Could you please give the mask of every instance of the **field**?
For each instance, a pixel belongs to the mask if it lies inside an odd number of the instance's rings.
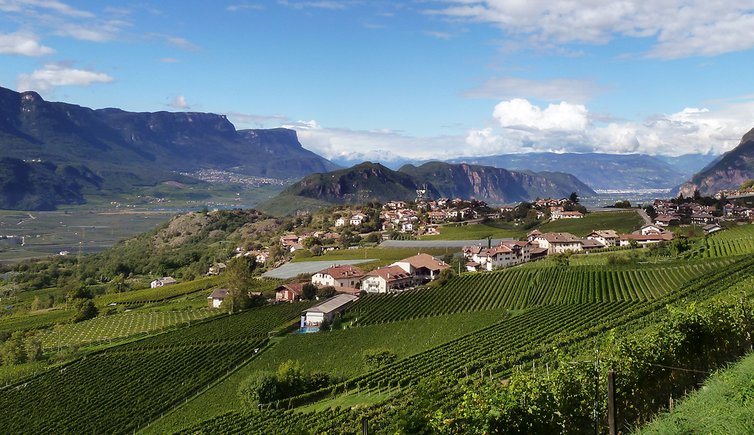
[[[546,223],[537,228],[542,232],[568,232],[580,237],[584,237],[595,230],[602,229],[612,229],[616,231],[620,234],[625,233],[629,233],[640,228],[644,223],[643,219],[634,211],[629,211],[625,212],[597,212],[589,213],[580,219],[562,219]]]
[[[315,302],[275,304],[232,314],[205,308],[208,289],[225,284],[222,277],[203,278],[157,289],[144,289],[95,297],[103,315],[78,324],[66,323],[72,312],[54,309],[0,319],[0,332],[37,329],[45,351],[45,362],[0,367],[0,381],[10,385],[0,389],[0,424],[7,433],[108,433],[112,432],[183,433],[355,433],[364,417],[377,432],[412,432],[399,424],[410,410],[431,402],[431,415],[447,415],[480,388],[496,387],[537,366],[547,373],[561,361],[590,361],[597,349],[607,355],[611,346],[642,345],[660,319],[668,318],[689,328],[689,337],[712,337],[725,329],[723,314],[707,329],[693,329],[701,315],[680,316],[678,309],[730,298],[754,333],[754,317],[745,304],[754,299],[754,225],[734,228],[691,242],[691,249],[678,257],[649,257],[649,249],[572,256],[567,264],[547,260],[486,273],[464,273],[434,286],[387,295],[364,295],[345,311],[333,331],[292,335],[302,311]],[[248,379],[275,372],[283,361],[298,360],[304,372],[325,372],[334,379],[330,386],[305,390],[250,410],[239,396],[239,387]],[[546,224],[541,231],[567,231],[582,235],[602,226],[626,232],[641,224],[634,212],[596,213],[582,220]],[[379,258],[372,267],[417,254],[415,249],[364,248],[336,251],[316,259],[335,263],[346,259]],[[396,357],[380,366],[366,365],[365,350],[390,350]],[[640,367],[651,347],[641,348],[630,360]],[[709,349],[700,346],[719,340],[691,340],[701,356]],[[458,227],[457,231],[490,231],[491,226]],[[258,290],[270,291],[277,281],[259,281]],[[684,362],[668,360],[661,364],[684,368]],[[613,256],[628,256],[630,261],[607,262]],[[740,378],[734,378],[737,391],[746,390]],[[427,383],[433,383],[431,400],[426,400]],[[586,377],[589,396],[593,390],[593,379]],[[443,255],[454,250],[438,249],[429,253]],[[583,411],[591,419],[591,408]]]
[[[693,256],[700,258],[714,258],[741,255],[754,253],[754,225],[741,225],[714,233],[704,238],[695,249]]]
[[[712,271],[727,264],[727,259],[718,263],[707,262],[701,263],[607,269],[603,267],[579,266],[560,268],[553,266],[542,268],[513,268],[496,272],[467,274],[451,281],[439,288],[421,289],[394,294],[366,295],[349,309],[346,318],[356,325],[372,324],[458,312],[500,308],[521,309],[533,306],[597,302],[640,301],[654,300],[690,281],[695,277]]]
[[[22,383],[6,389],[0,395],[0,406],[4,411],[0,417],[0,422],[5,431],[14,433],[109,432],[129,432],[145,425],[180,402],[186,400],[219,377],[228,373],[255,355],[266,343],[268,332],[296,317],[306,305],[284,304],[250,310],[233,316],[223,316],[195,325],[95,353],[59,368],[55,368]],[[29,407],[30,400],[38,406]]]
[[[210,418],[229,411],[242,411],[243,407],[237,396],[238,386],[243,379],[259,371],[274,371],[281,362],[290,359],[300,360],[306,370],[325,371],[344,378],[356,376],[367,371],[362,355],[363,349],[376,348],[388,348],[401,357],[406,357],[421,352],[489,325],[500,319],[503,313],[500,309],[480,312],[440,316],[430,319],[414,320],[370,327],[349,329],[325,334],[307,334],[286,336],[283,340],[273,339],[273,344],[256,358],[233,375],[148,428],[147,433],[163,433],[176,431],[190,424],[198,418]],[[301,358],[301,355],[317,355],[317,358]]]
[[[562,219],[545,223],[536,228],[542,232],[568,232],[583,238],[594,230],[601,229],[612,229],[620,233],[629,233],[640,228],[644,221],[635,211],[592,212],[580,219]],[[476,240],[488,238],[511,238],[518,239],[523,237],[534,228],[526,229],[518,228],[512,224],[503,222],[504,223],[474,224],[463,225],[457,224],[445,224],[440,227],[440,234],[436,236],[425,236],[421,239],[431,240],[436,239],[443,240]]]

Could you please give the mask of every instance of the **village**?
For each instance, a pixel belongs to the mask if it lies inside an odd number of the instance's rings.
[[[754,216],[754,210],[729,203],[719,206],[668,200],[656,200],[643,211],[645,223],[637,230],[624,234],[612,229],[595,229],[584,238],[565,232],[544,232],[534,229],[521,239],[503,239],[493,245],[491,238],[465,246],[453,254],[455,258],[462,258],[463,272],[488,272],[554,256],[635,248],[673,241],[674,233],[668,229],[683,224],[703,226],[704,235],[723,230],[722,222],[731,221],[747,221]],[[336,262],[310,275],[310,280],[282,283],[276,289],[273,303],[292,302],[305,298],[305,287],[327,290],[325,299],[302,313],[300,327],[307,332],[317,331],[322,325],[330,325],[335,317],[363,294],[395,293],[424,286],[439,278],[451,266],[443,260],[426,253],[420,253],[372,270],[365,270],[355,265]],[[444,199],[425,201],[420,198],[416,202],[390,201],[382,205],[378,222],[369,227],[381,229],[381,240],[400,235],[412,237],[438,235],[442,232],[444,224],[472,225],[493,219],[532,220],[551,222],[564,219],[583,219],[588,212],[574,198],[546,199],[493,209],[483,202]],[[333,217],[333,224],[329,231],[286,233],[279,237],[279,249],[290,254],[316,247],[317,253],[350,248],[341,244],[343,231],[358,232],[370,222],[370,215],[355,209],[352,213],[342,212]],[[247,251],[239,247],[235,256],[251,257],[259,264],[270,264],[270,249]],[[220,289],[208,297],[210,308],[219,308],[228,291]],[[217,275],[224,271],[225,265],[220,263],[211,266],[208,275]],[[166,285],[176,282],[170,276],[153,281],[152,286]]]

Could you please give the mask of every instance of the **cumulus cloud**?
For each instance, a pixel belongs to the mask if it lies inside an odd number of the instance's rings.
[[[39,43],[38,39],[34,34],[22,32],[15,32],[17,33],[4,34],[0,34],[0,54],[11,54],[27,56],[40,56],[54,53],[55,50]]]
[[[22,74],[18,77],[17,84],[17,89],[21,91],[34,90],[40,92],[45,92],[60,86],[86,86],[96,83],[108,83],[113,81],[113,78],[107,74],[94,71],[72,68],[68,66],[61,64],[50,63],[45,65],[40,69],[34,71],[30,74]]]
[[[178,95],[180,96],[176,96],[170,103],[169,106],[174,108],[183,110],[184,109],[189,109],[190,107],[184,95]]]
[[[16,13],[32,13],[36,11],[52,12],[71,17],[87,18],[95,16],[91,13],[83,10],[77,9],[65,3],[55,0],[0,0],[0,11]]]
[[[588,80],[566,79],[557,79],[535,80],[516,77],[500,77],[487,80],[478,86],[465,92],[464,96],[468,98],[476,98],[502,100],[516,98],[530,98],[548,101],[568,101],[576,103],[583,103],[602,93],[604,89],[600,86]]]
[[[499,123],[501,127],[511,129],[534,130],[577,131],[581,131],[585,129],[588,123],[588,113],[585,106],[562,102],[558,104],[550,104],[543,110],[524,99],[514,99],[507,101],[502,101],[495,106],[493,116]]]
[[[581,0],[577,6],[570,0],[535,0],[524,2],[517,0],[449,0],[442,5],[427,12],[455,19],[496,24],[508,37],[539,47],[576,43],[605,44],[617,36],[637,38],[651,38],[654,43],[647,55],[664,59],[694,56],[711,56],[754,47],[754,32],[750,31],[754,23],[754,11],[749,0],[733,0],[722,2],[712,2],[705,0],[658,0],[650,2],[639,0]]]
[[[291,122],[289,117],[282,115],[261,115],[233,112],[231,112],[226,114],[233,124],[241,128],[265,128],[281,126]]]
[[[472,155],[488,155],[500,153],[539,151],[570,152],[640,153],[654,155],[679,155],[691,153],[720,154],[735,147],[744,133],[750,129],[754,118],[754,100],[732,104],[713,110],[706,108],[685,108],[675,113],[654,115],[641,122],[603,122],[598,118],[592,117],[585,106],[566,103],[552,104],[543,109],[522,98],[501,102],[494,108],[492,116],[497,125],[469,131],[465,140]]]

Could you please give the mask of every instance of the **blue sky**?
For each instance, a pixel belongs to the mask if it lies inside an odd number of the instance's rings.
[[[329,158],[342,157],[387,160],[398,157],[435,158],[531,151],[590,151],[651,154],[720,153],[733,148],[745,132],[754,127],[754,83],[750,78],[754,60],[754,5],[749,1],[641,0],[484,0],[359,1],[355,0],[184,1],[132,2],[33,0],[0,0],[0,85],[21,91],[35,90],[48,100],[64,101],[95,108],[118,107],[133,111],[202,111],[226,114],[238,128],[295,127],[304,146]]]

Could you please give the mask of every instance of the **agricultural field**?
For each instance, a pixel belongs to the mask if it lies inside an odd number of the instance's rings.
[[[67,324],[58,324],[43,333],[41,338],[43,347],[50,349],[85,345],[116,340],[136,335],[149,333],[183,325],[189,325],[194,322],[219,314],[218,310],[203,309],[165,311],[143,311],[127,312],[96,318],[79,323]]]
[[[254,357],[265,344],[270,331],[296,318],[306,304],[284,304],[254,309],[235,315],[228,315],[201,322],[195,325],[100,351],[60,367],[55,367],[35,377],[3,390],[0,396],[0,406],[4,411],[0,417],[0,424],[9,433],[75,433],[130,432],[144,426],[179,403],[186,400],[219,378],[237,369],[239,365]]]
[[[501,223],[458,224],[448,223],[439,227],[440,235],[428,235],[422,236],[421,240],[478,240],[488,238],[512,238],[517,239],[525,236],[528,231],[515,227],[513,224]]]
[[[224,281],[224,276],[213,276],[186,282],[182,282],[162,287],[141,289],[120,293],[108,294],[95,298],[96,305],[102,306],[113,304],[139,304],[159,302],[197,292],[202,291],[221,285]]]
[[[754,225],[749,224],[737,226],[714,233],[706,237],[699,242],[692,253],[693,256],[699,258],[710,258],[727,257],[754,253]]]
[[[620,234],[629,233],[638,229],[645,223],[636,211],[618,212],[594,212],[586,214],[582,219],[562,219],[546,223],[538,227],[539,231],[544,232],[568,232],[580,237],[585,237],[594,230],[607,229],[612,229],[616,231]]]
[[[580,303],[654,300],[690,281],[695,277],[726,265],[730,260],[723,259],[718,263],[711,262],[679,263],[666,265],[608,269],[597,266],[575,266],[564,268],[553,266],[542,268],[512,268],[495,272],[465,274],[438,288],[418,289],[395,294],[366,295],[349,308],[346,318],[353,325],[365,325],[458,312],[500,308],[519,309],[536,306]]]
[[[237,395],[238,386],[246,377],[259,372],[274,372],[281,362],[291,359],[300,359],[300,355],[315,355],[319,357],[300,360],[306,370],[327,372],[344,379],[366,373],[367,369],[362,354],[365,349],[376,348],[390,349],[402,358],[427,350],[450,340],[458,338],[499,321],[504,316],[504,310],[489,310],[478,312],[438,316],[428,319],[419,319],[361,328],[354,328],[322,334],[301,334],[272,339],[271,345],[256,358],[219,384],[176,410],[148,428],[145,432],[157,434],[177,431],[195,422],[199,417],[207,419],[231,411],[244,411],[243,406]]]

